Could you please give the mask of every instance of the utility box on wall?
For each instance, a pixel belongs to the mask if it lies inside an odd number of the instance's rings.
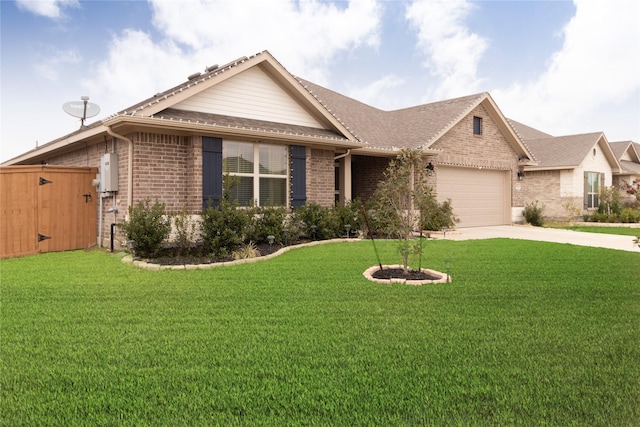
[[[100,192],[114,192],[118,191],[118,156],[114,153],[108,153],[101,156],[100,175]]]

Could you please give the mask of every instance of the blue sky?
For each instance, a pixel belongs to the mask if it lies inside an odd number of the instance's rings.
[[[187,76],[210,65],[224,63],[268,49],[291,73],[385,110],[399,108],[487,91],[492,95],[504,115],[554,135],[603,131],[609,141],[632,140],[640,143],[640,2],[633,0],[518,1],[416,0],[288,1],[230,0],[208,1],[168,0],[147,1],[1,0],[0,161],[9,159],[77,129],[80,121],[64,113],[61,104],[87,96],[102,109],[99,115],[87,122],[103,118],[184,81]]]

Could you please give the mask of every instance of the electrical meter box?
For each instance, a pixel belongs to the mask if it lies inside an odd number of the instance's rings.
[[[108,153],[101,156],[100,175],[100,192],[114,192],[118,191],[118,156],[114,153]]]

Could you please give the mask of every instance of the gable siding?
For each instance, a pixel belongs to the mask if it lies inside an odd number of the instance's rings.
[[[316,120],[274,81],[258,67],[253,67],[177,104],[173,108],[183,110],[231,116],[319,128],[324,127]]]

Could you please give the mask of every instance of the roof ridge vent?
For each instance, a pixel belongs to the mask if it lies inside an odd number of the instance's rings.
[[[188,76],[188,80],[192,80],[200,76],[202,74],[199,72],[195,72],[197,73],[194,73]]]
[[[214,65],[209,66],[205,68],[205,72],[210,72],[215,70],[219,68],[219,66],[218,64],[214,64]]]

